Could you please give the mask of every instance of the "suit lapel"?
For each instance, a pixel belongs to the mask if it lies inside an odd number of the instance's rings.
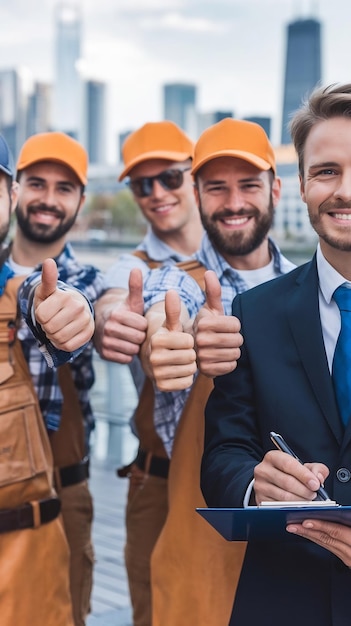
[[[287,313],[292,334],[305,371],[322,412],[337,440],[340,444],[344,434],[336,403],[325,351],[319,313],[319,303],[318,298],[319,290],[316,257],[310,263],[303,267],[301,272],[298,276],[296,283],[289,296],[287,304]]]

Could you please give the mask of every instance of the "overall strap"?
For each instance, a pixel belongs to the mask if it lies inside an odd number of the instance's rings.
[[[54,458],[54,465],[60,468],[76,464],[83,460],[86,454],[85,445],[84,419],[77,391],[74,382],[71,368],[69,363],[60,366],[57,371],[59,383],[63,397],[63,404],[62,408],[60,426],[58,430],[50,433],[50,442]]]
[[[137,257],[144,261],[148,266],[150,269],[154,269],[158,268],[162,265],[162,261],[156,261],[151,259],[145,251],[141,250],[134,250],[132,254]]]
[[[16,340],[19,323],[19,319],[17,299],[18,290],[24,279],[23,276],[11,277],[7,282],[4,292],[0,298],[0,383],[3,383],[11,377],[20,378],[32,383],[29,369],[24,357],[20,342]]]
[[[205,287],[204,275],[207,270],[207,268],[203,265],[196,259],[191,259],[191,260],[180,262],[176,264],[176,267],[188,273],[198,284],[200,288],[204,291]]]

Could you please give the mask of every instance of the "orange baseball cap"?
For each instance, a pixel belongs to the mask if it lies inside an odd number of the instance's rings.
[[[153,159],[164,159],[172,161],[182,161],[193,157],[194,144],[186,134],[174,123],[170,121],[163,121],[159,122],[151,122],[147,123],[127,137],[123,145],[122,152],[124,164],[124,168],[118,179],[120,181],[126,177],[134,166],[146,160]]]
[[[35,163],[42,161],[52,161],[60,163],[72,169],[82,184],[86,186],[87,180],[88,158],[87,152],[80,143],[66,134],[61,132],[49,132],[34,134],[26,140],[23,145],[20,152],[17,163],[17,170],[18,172]]]
[[[247,161],[262,170],[267,170],[271,169],[276,172],[275,154],[272,146],[263,128],[258,124],[252,122],[230,118],[226,118],[206,129],[202,134],[195,145],[194,157],[192,169],[193,175],[206,163],[214,159],[225,156],[234,157]]]

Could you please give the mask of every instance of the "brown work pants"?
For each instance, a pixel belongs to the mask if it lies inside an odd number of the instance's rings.
[[[133,626],[151,626],[152,621],[151,612],[150,557],[166,519],[168,507],[167,479],[146,474],[142,483],[133,480],[133,469],[129,487],[126,514],[126,535],[125,560],[128,577],[129,587],[133,612]],[[136,472],[142,473],[136,467]]]
[[[69,551],[60,516],[53,521],[33,529],[19,530],[0,534],[0,620],[1,626],[73,626],[71,602],[69,588]]]
[[[85,626],[85,621],[90,609],[90,598],[92,589],[94,557],[91,537],[93,513],[93,504],[87,481],[83,481],[77,484],[65,487],[59,490],[59,495],[62,505],[62,514],[65,531],[70,550],[70,588],[71,592],[74,622],[75,626]]]

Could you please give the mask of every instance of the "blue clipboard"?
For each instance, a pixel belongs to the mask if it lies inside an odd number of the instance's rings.
[[[269,540],[280,541],[292,541],[301,540],[302,538],[287,532],[286,527],[288,523],[297,523],[307,519],[318,519],[342,523],[351,527],[351,506],[335,506],[319,508],[311,506],[311,507],[264,508],[260,507],[236,508],[197,508],[196,511],[222,535],[227,541],[265,541]]]

